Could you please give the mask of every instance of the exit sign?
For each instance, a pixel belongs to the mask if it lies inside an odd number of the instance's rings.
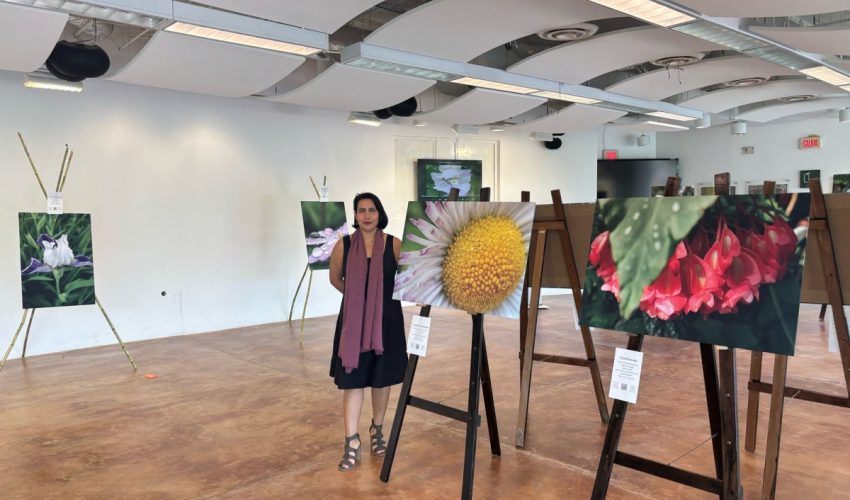
[[[606,149],[602,150],[603,159],[608,160],[614,160],[618,159],[618,150]]]
[[[821,147],[821,139],[819,135],[810,135],[799,139],[799,149],[813,149]]]

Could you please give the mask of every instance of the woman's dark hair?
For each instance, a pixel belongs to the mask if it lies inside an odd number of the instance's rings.
[[[366,199],[371,200],[374,204],[378,212],[379,216],[377,227],[382,230],[386,228],[388,224],[388,217],[380,200],[375,194],[367,192],[368,193],[360,193],[356,195],[353,202],[355,217],[355,221],[353,225],[354,229],[360,227],[356,221],[357,208],[359,201]]]

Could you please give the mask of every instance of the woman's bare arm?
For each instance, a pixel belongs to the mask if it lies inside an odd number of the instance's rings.
[[[399,238],[393,238],[393,251],[396,263],[398,263],[400,256],[400,252],[401,242]]]
[[[344,244],[342,238],[336,242],[336,243],[332,251],[330,259],[329,276],[332,286],[342,293],[344,293],[344,277],[342,271]]]

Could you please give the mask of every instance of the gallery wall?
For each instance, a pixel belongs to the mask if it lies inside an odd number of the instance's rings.
[[[130,341],[284,321],[306,261],[299,200],[315,198],[307,176],[328,176],[332,199],[350,202],[356,192],[370,190],[380,194],[388,206],[395,206],[394,140],[399,136],[456,137],[448,127],[433,125],[423,128],[387,123],[378,128],[347,124],[345,113],[296,107],[248,99],[226,99],[91,80],[82,94],[24,89],[21,74],[0,71],[0,191],[0,274],[0,341],[6,346],[21,319],[17,212],[45,210],[45,204],[15,134],[21,130],[47,186],[55,183],[65,144],[71,144],[75,153],[65,190],[65,211],[92,213],[96,292],[125,340]],[[480,138],[498,141],[500,198],[507,201],[517,200],[522,189],[532,191],[533,201],[548,202],[550,189],[560,188],[566,201],[592,201],[595,193],[595,161],[599,150],[597,129],[565,136],[562,149],[550,152],[524,134],[490,133]],[[27,353],[36,354],[114,343],[111,332],[94,305],[37,311]],[[336,314],[341,296],[327,284],[327,272],[317,272],[314,279],[307,316]],[[401,233],[400,219],[391,216],[390,232]],[[11,357],[21,356],[20,340]]]
[[[745,182],[781,179],[790,179],[790,191],[800,191],[799,170],[820,169],[825,191],[831,191],[832,175],[839,173],[850,173],[850,123],[838,123],[837,116],[825,116],[764,125],[749,123],[747,135],[731,135],[730,126],[725,125],[685,132],[657,133],[657,153],[659,157],[680,157],[680,172],[685,186],[713,182],[713,174],[726,171],[730,172],[732,180],[743,189]],[[821,135],[822,147],[818,149],[802,150],[798,148],[798,139],[813,134]],[[754,146],[754,154],[741,154],[741,147]]]

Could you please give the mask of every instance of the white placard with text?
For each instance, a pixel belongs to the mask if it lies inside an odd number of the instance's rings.
[[[431,319],[428,317],[423,317],[415,314],[412,319],[408,339],[407,353],[425,357],[426,353]]]
[[[643,353],[626,349],[617,348],[615,354],[614,364],[612,372],[611,383],[609,390],[609,396],[613,399],[625,401],[633,404],[636,403],[640,379],[643,357]]]
[[[47,200],[47,214],[63,214],[63,194],[59,192],[49,192]]]

